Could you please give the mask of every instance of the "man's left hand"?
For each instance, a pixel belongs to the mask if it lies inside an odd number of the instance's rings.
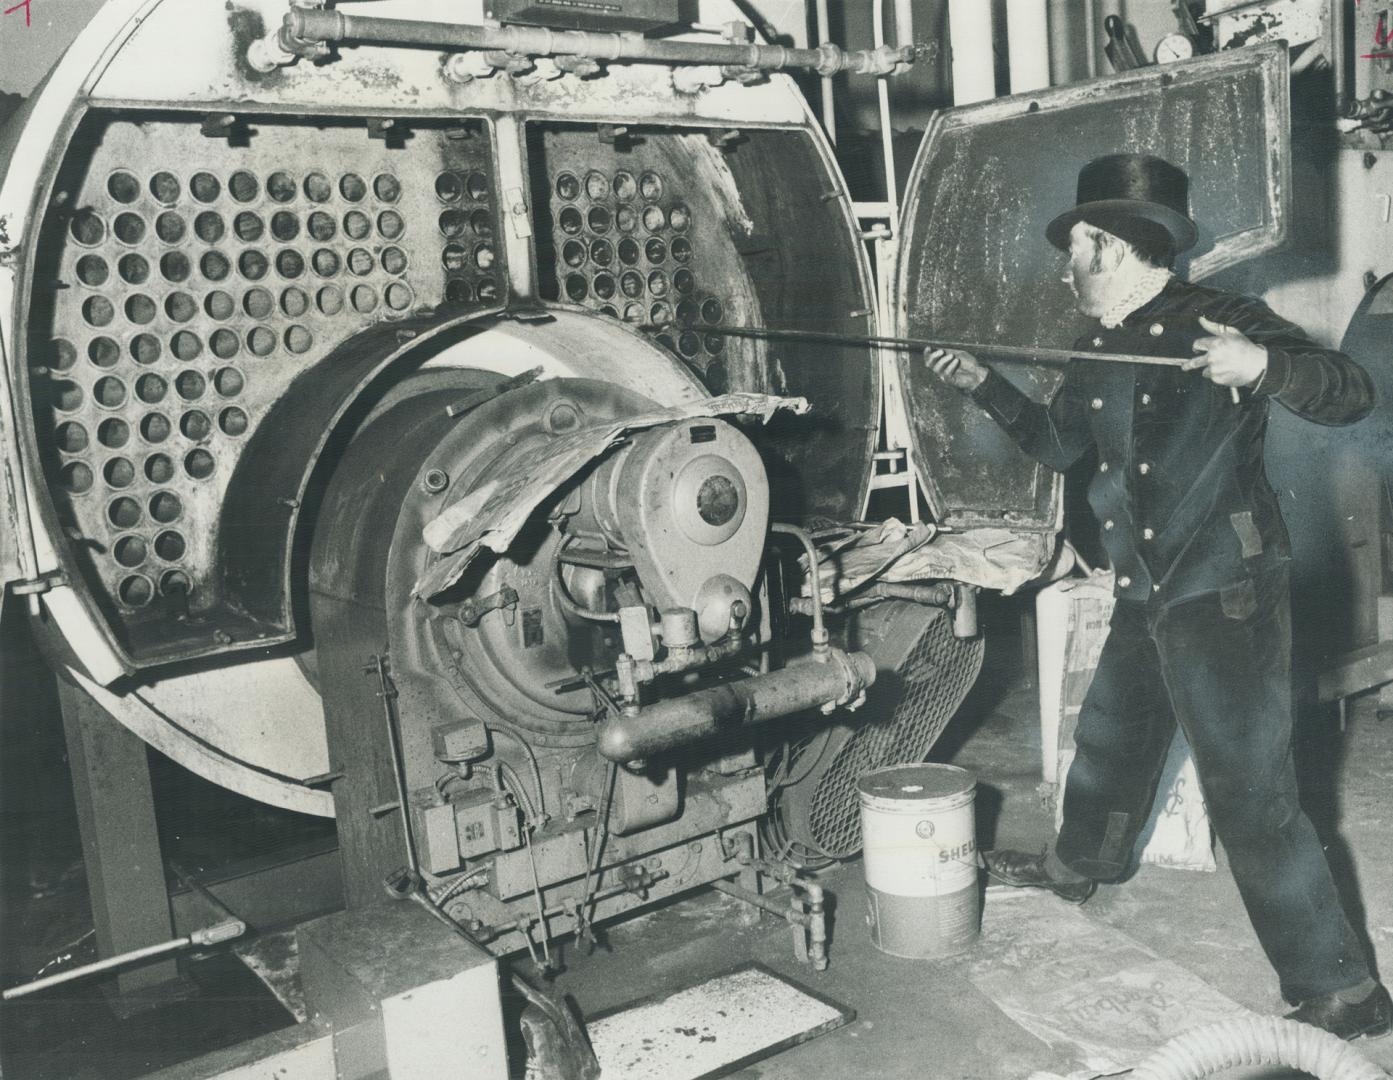
[[[1216,384],[1231,387],[1250,387],[1260,379],[1267,369],[1267,349],[1248,339],[1240,330],[1211,321],[1201,315],[1198,322],[1212,336],[1197,338],[1193,347],[1199,355],[1185,364],[1183,370],[1198,371]]]

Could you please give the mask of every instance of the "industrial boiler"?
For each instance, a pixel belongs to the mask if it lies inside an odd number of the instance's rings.
[[[1048,301],[1051,253],[1037,241],[1050,208],[1072,199],[1073,162],[1123,147],[1188,164],[1232,155],[1193,195],[1204,233],[1188,272],[1199,279],[1281,244],[1291,211],[1286,50],[1274,43],[947,110],[931,122],[902,193],[877,209],[892,227],[868,228],[795,77],[894,76],[920,59],[920,45],[796,48],[762,41],[733,2],[565,4],[391,0],[335,6],[298,0],[109,0],[0,136],[0,443],[4,480],[0,572],[73,698],[199,775],[260,802],[336,820],[344,903],[350,913],[429,908],[491,966],[630,911],[714,883],[758,904],[764,876],[798,886],[808,959],[826,963],[820,896],[799,870],[860,849],[855,779],[883,763],[921,760],[973,684],[983,657],[973,611],[978,590],[1011,590],[1056,568],[1063,484],[887,338],[1011,344],[1020,384],[1047,396],[1060,374],[1030,353],[1070,343],[1074,317]],[[898,529],[867,508],[886,489],[905,495]]]

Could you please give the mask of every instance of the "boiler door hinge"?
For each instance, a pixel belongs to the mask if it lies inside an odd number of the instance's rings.
[[[527,239],[533,235],[528,207],[522,190],[519,186],[506,189],[505,198],[515,237],[521,239]]]
[[[15,595],[39,595],[58,587],[66,586],[69,582],[62,570],[55,570],[29,579],[11,581],[10,588]]]

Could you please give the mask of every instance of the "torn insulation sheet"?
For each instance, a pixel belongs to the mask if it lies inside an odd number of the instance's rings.
[[[806,399],[747,393],[733,393],[590,426],[553,439],[545,454],[518,455],[506,462],[497,474],[440,513],[422,531],[426,544],[445,557],[432,564],[416,583],[412,596],[430,598],[458,581],[476,555],[484,548],[500,553],[506,551],[536,507],[563,484],[631,432],[696,418],[732,415],[753,416],[765,422],[776,412],[784,409],[801,415],[809,410]]]
[[[1020,532],[1002,528],[982,528],[953,532],[940,532],[932,524],[905,524],[892,517],[822,560],[824,601],[831,602],[873,579],[888,582],[951,580],[984,587],[1009,595],[1043,573],[1054,555],[1055,541],[1054,533]]]

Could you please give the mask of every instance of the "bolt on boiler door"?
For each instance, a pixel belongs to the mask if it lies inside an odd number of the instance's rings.
[[[946,111],[935,117],[924,137],[908,183],[901,226],[902,252],[896,275],[898,333],[916,338],[1021,346],[1023,362],[996,365],[1002,374],[1039,401],[1051,398],[1063,369],[1029,363],[1030,346],[1068,348],[1088,326],[1061,277],[1063,258],[1044,238],[1047,222],[1075,204],[1078,168],[1095,157],[1122,151],[1160,155],[1190,173],[1192,213],[1200,229],[1198,245],[1183,257],[1177,271],[1195,281],[1279,246],[1286,236],[1290,193],[1289,75],[1285,48],[1275,45],[1237,49],[1190,62],[1159,66]],[[940,384],[915,352],[904,352],[898,359],[917,461],[937,520],[961,526],[993,524],[1050,530],[1056,521],[1063,488],[1055,474],[1026,457],[970,398]]]

